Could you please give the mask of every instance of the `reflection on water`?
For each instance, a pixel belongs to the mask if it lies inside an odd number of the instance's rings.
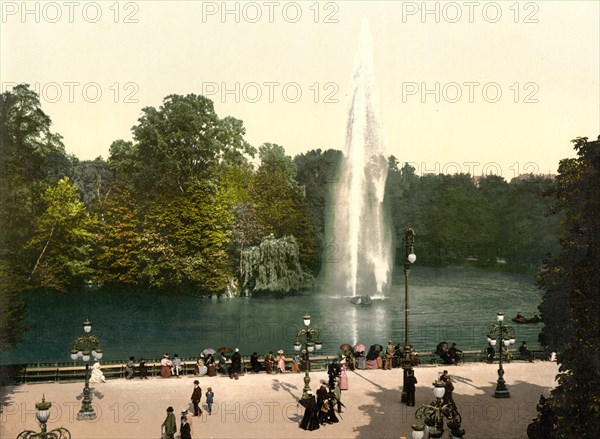
[[[374,300],[370,306],[353,306],[347,298],[334,298],[325,292],[309,291],[286,296],[268,295],[234,299],[159,296],[143,292],[99,294],[93,292],[73,294],[62,297],[41,293],[28,296],[30,322],[35,326],[18,349],[2,354],[0,362],[8,363],[68,361],[73,338],[81,334],[83,320],[88,317],[93,323],[92,333],[103,339],[104,361],[123,360],[130,356],[156,358],[166,352],[185,357],[197,355],[204,347],[239,347],[242,354],[261,353],[283,349],[290,355],[297,330],[303,327],[302,317],[306,313],[311,315],[312,325],[321,329],[324,354],[336,354],[340,343],[386,344],[387,339],[399,344],[404,342],[404,282],[402,270],[398,268],[389,296],[384,300]],[[542,294],[536,287],[532,277],[468,268],[433,268],[416,266],[411,269],[410,300],[410,341],[419,352],[433,350],[439,341],[456,342],[461,349],[484,349],[487,327],[494,323],[496,311],[504,310],[508,320],[519,312],[527,316],[535,314]],[[514,325],[518,342],[524,340],[535,346],[541,324]]]

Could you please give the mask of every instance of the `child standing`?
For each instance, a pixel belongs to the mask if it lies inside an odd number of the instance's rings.
[[[207,407],[209,415],[210,415],[212,411],[212,407],[214,399],[214,394],[212,390],[212,387],[208,387],[207,391],[205,395],[206,397]]]
[[[278,355],[276,358],[277,369],[277,373],[284,373],[285,371],[285,362],[284,351],[281,349],[277,351]]]

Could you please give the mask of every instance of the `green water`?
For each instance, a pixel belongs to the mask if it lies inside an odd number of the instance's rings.
[[[386,344],[388,338],[395,343],[404,341],[404,276],[401,268],[396,268],[390,295],[382,300],[374,300],[372,305],[363,307],[352,305],[347,298],[337,297],[335,291],[322,292],[310,291],[285,296],[269,295],[230,299],[156,295],[142,292],[101,294],[94,291],[57,297],[51,294],[31,294],[27,296],[30,323],[35,326],[18,349],[1,354],[1,364],[69,361],[72,339],[83,332],[81,322],[88,317],[93,323],[92,333],[103,338],[104,361],[123,360],[132,355],[136,357],[159,358],[165,352],[191,358],[205,348],[236,347],[245,355],[256,351],[262,353],[283,349],[290,355],[297,330],[301,328],[304,312],[311,315],[312,325],[322,330],[323,354],[335,354],[341,343]],[[505,311],[506,323],[518,312],[528,316],[535,314],[542,295],[531,276],[469,268],[434,268],[415,265],[410,273],[410,341],[418,351],[433,350],[439,341],[456,342],[461,349],[480,349],[485,347],[487,328],[496,321],[496,311]],[[515,325],[516,339],[536,346],[541,324]]]

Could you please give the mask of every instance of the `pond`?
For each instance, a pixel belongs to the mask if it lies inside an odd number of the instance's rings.
[[[192,358],[205,348],[238,347],[244,356],[256,351],[260,354],[281,349],[291,354],[296,331],[303,326],[302,318],[305,313],[311,314],[312,326],[320,329],[324,354],[336,354],[341,343],[384,344],[390,339],[395,343],[404,343],[404,275],[401,267],[396,267],[390,294],[368,306],[352,305],[348,298],[338,297],[334,291],[320,291],[318,284],[314,290],[288,295],[258,295],[243,298],[172,296],[144,292],[102,293],[93,290],[61,296],[41,293],[27,295],[29,321],[33,328],[26,336],[26,340],[14,350],[0,354],[0,364],[69,361],[72,340],[83,333],[82,322],[88,317],[93,323],[92,334],[101,337],[105,361],[121,361],[129,357],[159,358],[166,352]],[[489,325],[496,323],[496,311],[504,310],[506,323],[519,312],[528,317],[536,313],[543,292],[535,286],[533,276],[464,267],[436,268],[414,265],[409,278],[410,308],[410,342],[417,351],[432,351],[440,341],[456,342],[460,349],[483,349],[486,345],[486,336]],[[537,345],[537,337],[542,326],[538,324],[513,325],[518,343],[524,339],[531,345]]]

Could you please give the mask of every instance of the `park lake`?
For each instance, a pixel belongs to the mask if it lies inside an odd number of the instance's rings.
[[[357,306],[334,291],[323,291],[317,282],[315,289],[291,294],[273,294],[234,298],[160,294],[143,291],[107,291],[90,289],[61,296],[48,293],[29,293],[26,297],[28,308],[28,322],[33,329],[25,335],[25,341],[14,350],[2,353],[1,364],[60,362],[69,362],[72,339],[82,334],[82,322],[87,318],[93,322],[92,333],[101,338],[104,355],[103,362],[122,361],[132,356],[156,359],[166,352],[186,358],[196,356],[205,348],[238,347],[243,355],[284,349],[287,355],[291,355],[296,332],[303,327],[302,315],[310,313],[312,326],[320,330],[323,344],[322,354],[336,355],[340,343],[384,344],[389,340],[398,343],[404,343],[404,280],[403,269],[396,267],[392,287],[384,299],[376,300],[369,306]],[[528,317],[537,313],[542,291],[536,287],[534,276],[466,267],[424,267],[417,264],[411,270],[409,279],[410,307],[410,342],[417,351],[432,351],[440,341],[455,342],[462,349],[485,349],[488,326],[496,322],[496,311],[503,311],[506,316],[505,323],[513,325],[518,343],[523,340],[535,347],[542,323],[518,325],[509,320],[519,312]]]

